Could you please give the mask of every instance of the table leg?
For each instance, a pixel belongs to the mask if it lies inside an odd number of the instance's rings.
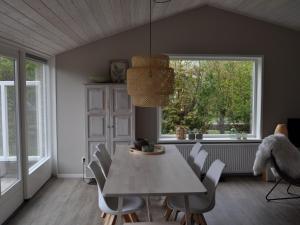
[[[186,225],[191,225],[190,209],[189,208],[189,200],[188,195],[185,195],[184,198],[185,209]]]
[[[119,213],[117,215],[116,225],[120,225],[124,224],[122,222],[122,216],[121,211],[123,207],[123,197],[119,197],[118,200],[118,211]]]
[[[151,222],[152,222],[152,216],[150,210],[150,196],[147,196],[146,199],[146,203],[147,211],[148,221]]]

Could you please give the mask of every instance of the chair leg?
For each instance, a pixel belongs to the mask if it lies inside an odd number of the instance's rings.
[[[139,222],[139,219],[136,213],[132,213],[128,214],[128,215],[132,223]]]
[[[101,218],[105,218],[106,214],[107,213],[101,212],[100,216]]]
[[[166,220],[167,221],[168,221],[173,210],[169,208],[167,208],[165,212],[164,216]]]
[[[115,215],[111,215],[109,222],[109,225],[115,225],[117,216]]]
[[[200,225],[207,225],[206,221],[203,215],[204,214],[193,214],[193,218],[196,223]]]
[[[297,195],[293,197],[285,197],[273,198],[269,198],[269,196],[280,183],[283,179],[281,177],[270,190],[267,194],[265,198],[266,198],[267,201],[278,200],[282,200],[295,199],[299,199],[300,197],[299,195]],[[288,193],[291,185],[289,185],[287,189],[287,191]]]
[[[129,214],[124,214],[126,215],[122,215],[123,219],[125,223],[131,223],[132,222],[130,217]]]
[[[106,214],[106,216],[104,220],[104,225],[109,225],[110,219],[110,217],[113,215],[109,214]]]

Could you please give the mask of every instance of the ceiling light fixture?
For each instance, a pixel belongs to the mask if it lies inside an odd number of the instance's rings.
[[[164,106],[168,104],[169,100],[169,95],[174,92],[174,70],[169,67],[169,57],[166,55],[152,55],[152,0],[149,0],[150,5],[150,12],[149,10],[150,17],[149,32],[150,36],[149,47],[149,56],[132,56],[132,68],[127,70],[127,85],[128,93],[132,98],[133,105],[143,107],[151,107]],[[153,3],[164,3],[169,2],[172,0],[157,0]]]

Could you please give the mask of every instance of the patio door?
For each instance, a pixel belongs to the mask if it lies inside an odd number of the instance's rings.
[[[18,80],[18,51],[5,50],[1,47],[0,56],[0,134],[0,190],[0,224],[2,224],[3,220],[9,216],[23,201],[23,181],[21,171],[20,149],[19,145],[20,135],[19,103]]]

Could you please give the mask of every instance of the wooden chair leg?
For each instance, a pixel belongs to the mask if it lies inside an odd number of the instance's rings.
[[[193,214],[193,218],[196,223],[200,225],[207,225],[206,221],[203,215],[204,214]]]
[[[131,222],[136,223],[134,222],[139,222],[139,219],[136,213],[132,213],[128,215],[130,216],[129,217],[131,221]]]
[[[109,225],[111,214],[107,214],[104,220],[104,225]]]
[[[168,221],[173,210],[169,208],[167,208],[165,212],[164,216],[166,220],[167,221]]]
[[[127,214],[126,214],[122,216],[125,223],[131,223],[132,222],[130,216]]]
[[[117,216],[115,215],[111,215],[109,223],[109,225],[115,225]]]

